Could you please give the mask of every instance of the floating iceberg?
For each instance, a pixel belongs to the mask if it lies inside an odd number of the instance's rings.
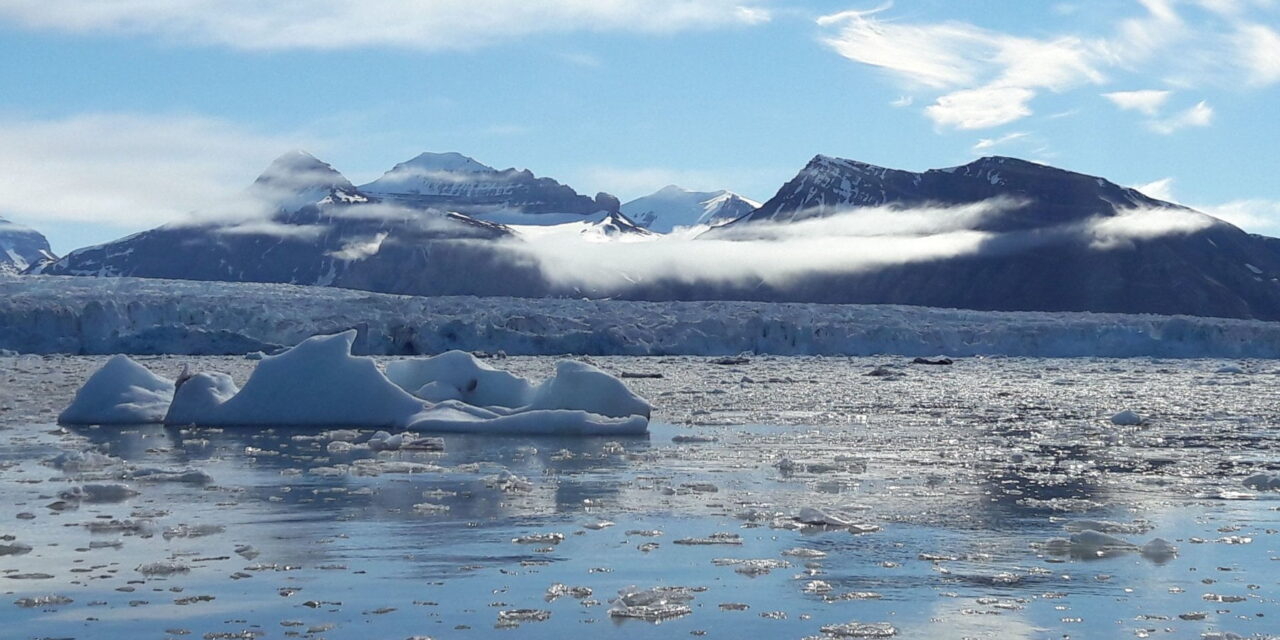
[[[652,406],[615,377],[589,364],[567,361],[558,363],[555,376],[539,384],[490,367],[461,352],[392,363],[385,375],[371,358],[351,356],[356,330],[310,338],[284,353],[263,358],[240,390],[228,375],[213,372],[181,375],[176,383],[158,377],[125,356],[118,356],[92,376],[63,415],[62,422],[98,424],[162,422],[166,424],[222,427],[335,426],[434,432],[542,434],[551,435],[638,435],[646,432]],[[432,448],[437,441],[381,432],[368,442],[370,449]]]
[[[131,424],[154,423],[162,421],[174,395],[174,382],[156,375],[126,356],[118,355],[113,357],[100,369],[92,375],[81,389],[77,392],[73,401],[58,417],[58,422],[64,424]]]
[[[312,337],[283,353],[260,361],[243,388],[229,397],[222,399],[235,386],[215,376],[190,378],[181,391],[193,386],[191,392],[179,393],[170,410],[173,417],[185,420],[169,424],[196,424],[200,426],[314,426],[318,425],[378,428],[401,426],[412,416],[425,408],[425,404],[389,381],[371,358],[350,356],[357,331],[350,330],[338,334]]]
[[[533,387],[528,381],[508,372],[498,370],[478,360],[469,353],[454,350],[433,357],[401,360],[389,363],[386,368],[386,376],[402,389],[422,399],[432,402],[458,400],[474,406],[518,407],[527,403]]]

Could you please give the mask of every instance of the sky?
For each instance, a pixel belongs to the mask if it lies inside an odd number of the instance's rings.
[[[883,3],[818,0],[320,0],[265,3],[251,0],[0,0],[0,216],[44,231],[59,254],[178,219],[241,192],[276,156],[296,148],[314,153],[359,185],[423,151],[458,151],[497,168],[528,168],[590,195],[605,190],[628,201],[672,183],[696,190],[730,189],[762,202],[818,153],[915,171],[963,164],[984,155],[1010,155],[1099,176],[1217,215],[1250,231],[1280,235],[1280,188],[1274,151],[1280,148],[1280,0],[965,0],[899,0]]]

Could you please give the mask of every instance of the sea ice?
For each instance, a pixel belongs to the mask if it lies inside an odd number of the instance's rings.
[[[87,380],[84,386],[77,392],[73,401],[58,417],[58,422],[64,424],[140,424],[162,422],[174,393],[174,382],[161,378],[126,356],[118,355],[113,357]]]

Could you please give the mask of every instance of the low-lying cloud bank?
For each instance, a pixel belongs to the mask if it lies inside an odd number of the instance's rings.
[[[798,278],[826,274],[859,273],[894,266],[970,256],[1007,255],[1054,244],[1077,243],[1101,251],[1123,248],[1132,242],[1172,234],[1190,234],[1218,223],[1214,218],[1188,209],[1175,208],[1119,210],[1116,215],[1045,228],[1001,232],[985,230],[995,218],[1033,204],[1006,197],[962,206],[902,209],[893,207],[858,208],[828,216],[785,223],[755,223],[730,226],[706,233],[704,229],[692,229],[639,242],[589,242],[578,236],[550,235],[503,241],[503,249],[538,264],[553,286],[620,293],[635,285],[660,281],[738,285],[755,283],[783,287]]]

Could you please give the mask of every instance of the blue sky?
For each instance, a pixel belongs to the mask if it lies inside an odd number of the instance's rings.
[[[608,191],[629,200],[673,182],[694,189],[727,188],[763,201],[817,152],[913,170],[956,165],[983,155],[1013,155],[1099,175],[1204,209],[1258,232],[1280,233],[1280,185],[1274,153],[1280,145],[1280,3],[1273,0],[1083,0],[1056,2],[901,0],[891,3],[764,0],[469,0],[264,3],[247,0],[0,0],[0,176],[0,215],[43,230],[59,253],[137,231],[205,207],[244,188],[278,153],[306,148],[361,184],[422,151],[460,151],[491,165],[525,167],[589,193]]]

